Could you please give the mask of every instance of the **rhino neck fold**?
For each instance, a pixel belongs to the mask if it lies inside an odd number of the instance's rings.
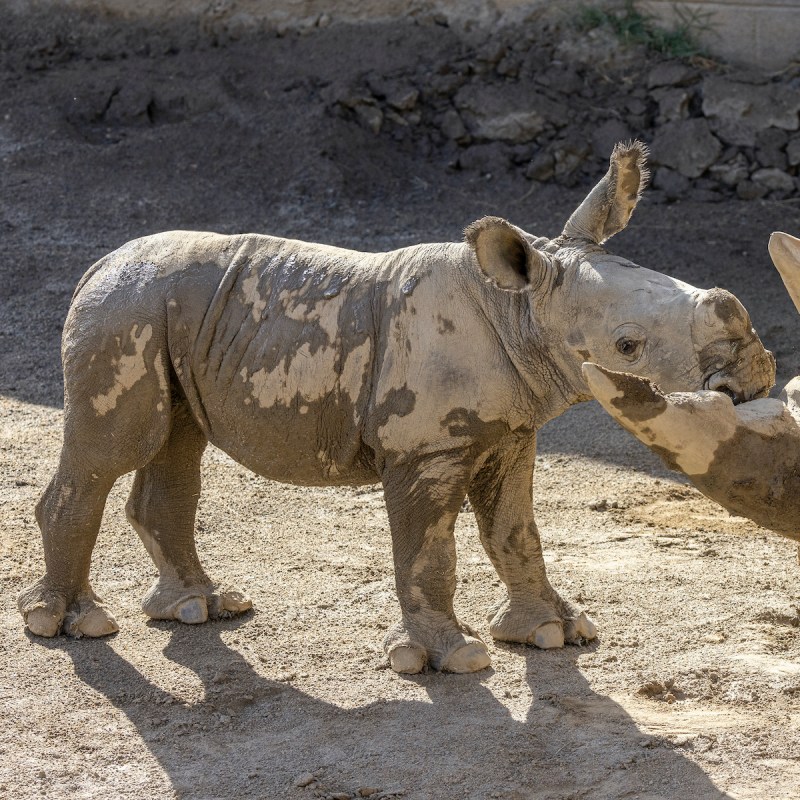
[[[470,293],[479,314],[490,328],[505,358],[513,386],[513,402],[521,416],[537,428],[566,411],[571,405],[591,398],[568,379],[569,371],[565,369],[558,358],[563,346],[558,334],[549,330],[545,318],[549,310],[544,303],[536,303],[531,291],[515,292],[500,291],[483,280],[477,279]]]

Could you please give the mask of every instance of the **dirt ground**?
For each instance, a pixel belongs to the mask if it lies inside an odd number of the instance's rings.
[[[537,185],[512,172],[494,177],[462,172],[329,113],[319,94],[332,81],[431,57],[452,45],[452,34],[438,25],[335,26],[310,34],[216,42],[186,33],[90,30],[81,46],[44,18],[37,27],[7,28],[0,50],[0,558],[3,598],[0,608],[0,796],[63,798],[222,798],[403,797],[415,800],[591,798],[785,800],[800,797],[800,572],[796,545],[721,510],[664,467],[590,403],[575,408],[542,430],[537,461],[536,509],[552,583],[591,614],[601,634],[591,645],[550,652],[490,642],[493,667],[478,674],[399,676],[386,667],[380,640],[397,615],[389,537],[381,489],[307,489],[256,478],[213,447],[205,455],[197,544],[209,573],[247,588],[256,607],[244,617],[196,626],[148,622],[138,606],[156,571],[122,513],[130,475],[113,489],[93,561],[94,585],[117,616],[121,632],[104,640],[36,639],[26,634],[15,606],[16,593],[42,573],[42,548],[32,509],[55,467],[62,431],[59,335],[73,287],[92,261],[132,237],[167,229],[254,230],[372,250],[460,237],[464,225],[487,213],[505,216],[533,233],[555,235],[590,186]],[[800,371],[800,321],[769,261],[765,245],[770,231],[800,232],[798,200],[658,203],[646,197],[613,251],[703,287],[722,285],[738,294],[779,363],[779,386]],[[474,516],[465,511],[456,526],[459,558],[458,614],[489,640],[484,611],[500,596],[501,587],[479,543]]]

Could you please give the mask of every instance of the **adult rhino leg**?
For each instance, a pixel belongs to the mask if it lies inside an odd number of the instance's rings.
[[[152,325],[134,325],[108,330],[82,325],[70,327],[65,328],[64,366],[65,394],[64,440],[57,471],[36,507],[36,517],[42,533],[46,572],[41,579],[20,593],[17,604],[31,633],[49,637],[62,631],[72,636],[103,636],[119,630],[116,621],[95,595],[89,580],[91,554],[97,538],[106,498],[116,479],[150,460],[166,439],[169,428],[169,391],[164,350]],[[105,315],[110,324],[119,321],[114,315]]]
[[[207,440],[183,401],[173,403],[170,433],[162,448],[148,464],[137,471],[126,509],[127,518],[137,532],[158,569],[159,575],[142,601],[142,610],[153,619],[173,619],[186,623],[201,623],[225,613],[239,613],[252,608],[252,602],[239,590],[232,588],[221,589],[207,576],[200,563],[195,546],[194,533],[196,510],[201,488],[200,464]]]
[[[583,612],[579,612],[553,589],[547,578],[539,535],[533,516],[532,487],[535,458],[535,436],[528,434],[516,438],[511,444],[494,452],[472,480],[468,494],[476,516],[482,543],[500,578],[507,588],[507,596],[490,610],[488,617],[492,636],[497,640],[527,643],[546,649],[597,637],[595,626]]]
[[[469,482],[465,467],[451,458],[433,456],[411,465],[404,464],[387,467],[382,477],[392,537],[396,585],[403,618],[386,634],[384,648],[395,671],[403,673],[418,673],[427,665],[437,670],[463,673],[476,671],[489,666],[490,660],[486,646],[472,630],[458,621],[453,610],[453,600],[456,584],[456,559],[454,525]]]

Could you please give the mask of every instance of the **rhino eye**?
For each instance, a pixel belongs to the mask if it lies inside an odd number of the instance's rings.
[[[617,351],[624,356],[629,357],[635,355],[639,347],[639,341],[630,338],[624,337],[617,340],[616,347]]]

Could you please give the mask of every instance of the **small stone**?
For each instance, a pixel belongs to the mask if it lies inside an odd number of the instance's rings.
[[[590,510],[597,511],[606,511],[608,508],[608,500],[604,498],[591,501],[588,506]]]
[[[358,104],[355,109],[356,116],[361,124],[376,135],[380,133],[383,123],[384,115],[380,108],[374,105],[362,104]]]
[[[791,166],[796,166],[800,164],[800,136],[793,136],[786,145],[786,153],[788,164]]]
[[[755,184],[766,187],[770,191],[776,191],[788,193],[794,191],[794,179],[781,169],[773,168],[764,168],[755,171],[750,178]]]
[[[449,139],[456,141],[463,139],[468,134],[459,113],[454,109],[448,109],[443,115],[440,127],[443,134]]]
[[[764,197],[769,191],[765,186],[756,184],[749,180],[745,180],[738,183],[736,187],[737,196],[741,199],[746,200],[752,200]]]
[[[657,90],[652,94],[659,104],[659,116],[661,122],[685,119],[689,116],[689,106],[690,94],[686,89],[671,88]]]
[[[551,153],[539,152],[533,159],[525,171],[525,176],[532,180],[543,182],[549,181],[555,175],[555,160]]]
[[[697,77],[698,73],[692,68],[686,66],[678,62],[665,62],[655,66],[650,72],[647,79],[647,85],[649,89],[665,86],[683,86],[689,83]]]
[[[336,792],[329,795],[330,800],[352,800],[352,794],[345,792]]]
[[[712,165],[709,169],[709,174],[718,181],[729,187],[734,187],[742,181],[748,179],[749,175],[748,163],[746,158],[742,153],[738,153],[734,158],[726,163],[720,163]]]
[[[379,789],[372,787],[362,787],[357,790],[360,797],[370,797],[378,793]]]
[[[665,688],[661,682],[655,680],[649,681],[638,688],[637,694],[652,698],[664,694]]]
[[[303,788],[307,787],[316,782],[316,779],[314,775],[310,773],[305,773],[298,776],[295,780],[295,786],[299,788]]]
[[[653,187],[662,191],[668,200],[675,200],[686,196],[690,188],[690,183],[689,179],[680,173],[667,167],[662,167],[656,170],[653,182]]]

